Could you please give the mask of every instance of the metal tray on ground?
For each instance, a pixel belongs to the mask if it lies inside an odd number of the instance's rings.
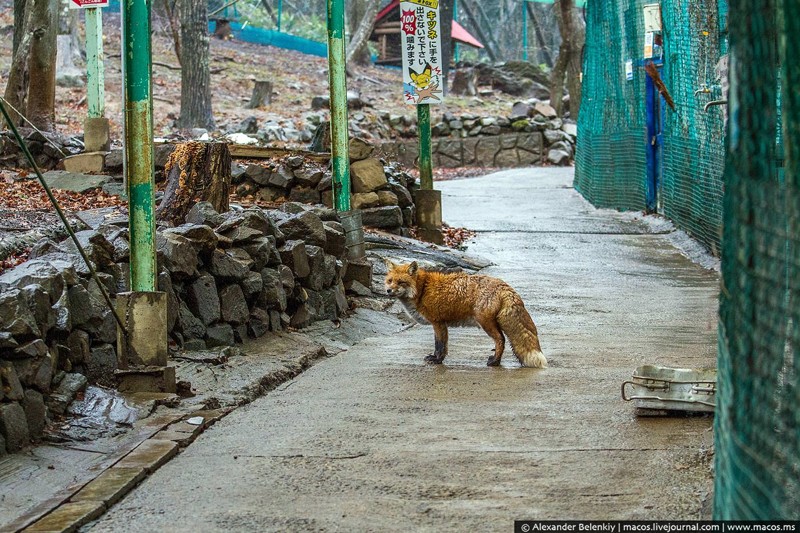
[[[623,382],[621,388],[622,400],[633,401],[639,415],[662,414],[666,411],[683,411],[713,413],[715,408],[715,400],[717,373],[716,369],[680,369],[650,365],[643,365],[636,369],[631,380]],[[625,388],[630,387],[630,394]]]

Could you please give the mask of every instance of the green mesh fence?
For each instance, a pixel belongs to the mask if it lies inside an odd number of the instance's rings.
[[[578,125],[575,187],[596,206],[630,210],[647,209],[646,186],[650,172],[657,172],[660,182],[657,201],[660,211],[718,255],[722,221],[722,179],[724,144],[724,107],[712,107],[706,112],[703,107],[708,102],[722,97],[715,70],[725,46],[720,37],[725,27],[718,22],[727,16],[727,2],[720,6],[716,0],[664,0],[661,4],[664,55],[661,76],[675,103],[676,110],[663,110],[663,145],[660,161],[649,170],[646,153],[652,140],[647,131],[646,74],[643,69],[644,27],[643,7],[653,1],[589,2],[587,14],[587,33],[584,63],[584,98]],[[626,80],[625,61],[633,62],[633,81]],[[695,92],[707,87],[709,92]]]
[[[718,404],[715,424],[716,462],[715,519],[800,519],[800,358],[800,255],[800,104],[800,67],[793,58],[800,42],[800,4],[795,0],[731,0],[729,21],[732,64],[730,98],[730,121],[725,177],[723,259],[723,285],[720,301],[719,376]],[[786,157],[785,174],[781,168],[784,149]]]
[[[589,201],[598,206],[620,209],[645,209],[645,194],[646,157],[644,148],[647,138],[644,101],[645,81],[640,72],[632,81],[626,81],[625,62],[639,57],[642,53],[644,24],[641,9],[642,1],[623,0],[605,8],[601,2],[588,2],[586,14],[587,20],[584,62],[584,82],[582,92],[582,106],[578,124],[575,186]]]

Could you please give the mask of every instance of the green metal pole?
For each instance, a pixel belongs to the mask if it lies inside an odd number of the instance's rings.
[[[154,292],[157,272],[155,242],[153,136],[151,77],[152,73],[151,30],[151,0],[125,0],[121,3],[123,52],[122,57],[124,85],[124,169],[129,201],[129,212],[131,291]]]
[[[523,51],[523,60],[526,61],[528,60],[528,27],[527,4],[527,0],[523,0],[521,3],[522,11],[522,27],[523,37],[522,41]]]
[[[331,121],[332,154],[334,203],[337,211],[342,212],[350,211],[350,180],[348,134],[348,122],[345,59],[344,26],[344,0],[328,0],[327,4],[328,16],[328,48]]]
[[[278,0],[278,4],[277,11],[278,9],[277,22],[277,31],[279,32],[281,31],[282,13],[282,4],[283,4],[282,0]]]
[[[104,73],[102,31],[102,8],[86,8],[85,14],[86,49],[87,59],[87,94],[88,118],[103,118],[105,98],[104,91]]]
[[[457,64],[459,61],[459,46],[457,42],[453,41],[453,50],[454,62]],[[458,0],[453,0],[453,20],[457,22],[458,20]]]
[[[431,133],[430,108],[429,104],[417,104],[418,126],[419,148],[419,161],[420,183],[420,189],[433,190],[432,160]]]

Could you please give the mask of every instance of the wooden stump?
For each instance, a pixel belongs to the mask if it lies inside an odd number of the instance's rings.
[[[331,151],[331,129],[329,121],[323,121],[317,128],[314,133],[309,150],[313,152],[324,153]]]
[[[165,167],[167,183],[163,199],[156,212],[157,218],[177,225],[185,222],[185,218],[192,206],[201,201],[209,201],[217,212],[222,213],[229,210],[229,199],[231,180],[231,157],[227,143],[205,143],[193,141],[179,145],[171,155]]]
[[[478,82],[478,73],[472,68],[465,68],[456,70],[450,90],[451,94],[469,96],[474,96],[478,94],[477,88]]]
[[[272,93],[273,87],[272,82],[256,80],[250,102],[247,107],[251,109],[259,108],[263,105],[269,105],[272,101]]]

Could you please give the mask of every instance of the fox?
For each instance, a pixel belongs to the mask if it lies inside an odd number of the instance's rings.
[[[471,275],[461,272],[442,272],[420,268],[416,261],[401,266],[387,259],[388,272],[385,279],[385,287],[388,295],[397,298],[415,318],[422,319],[433,326],[435,338],[434,353],[424,358],[426,362],[432,364],[442,364],[448,353],[448,326],[479,325],[495,342],[494,354],[487,359],[487,366],[499,366],[505,349],[506,335],[515,355],[523,367],[547,368],[547,361],[541,350],[537,329],[520,296],[511,286],[499,279],[483,275]]]

